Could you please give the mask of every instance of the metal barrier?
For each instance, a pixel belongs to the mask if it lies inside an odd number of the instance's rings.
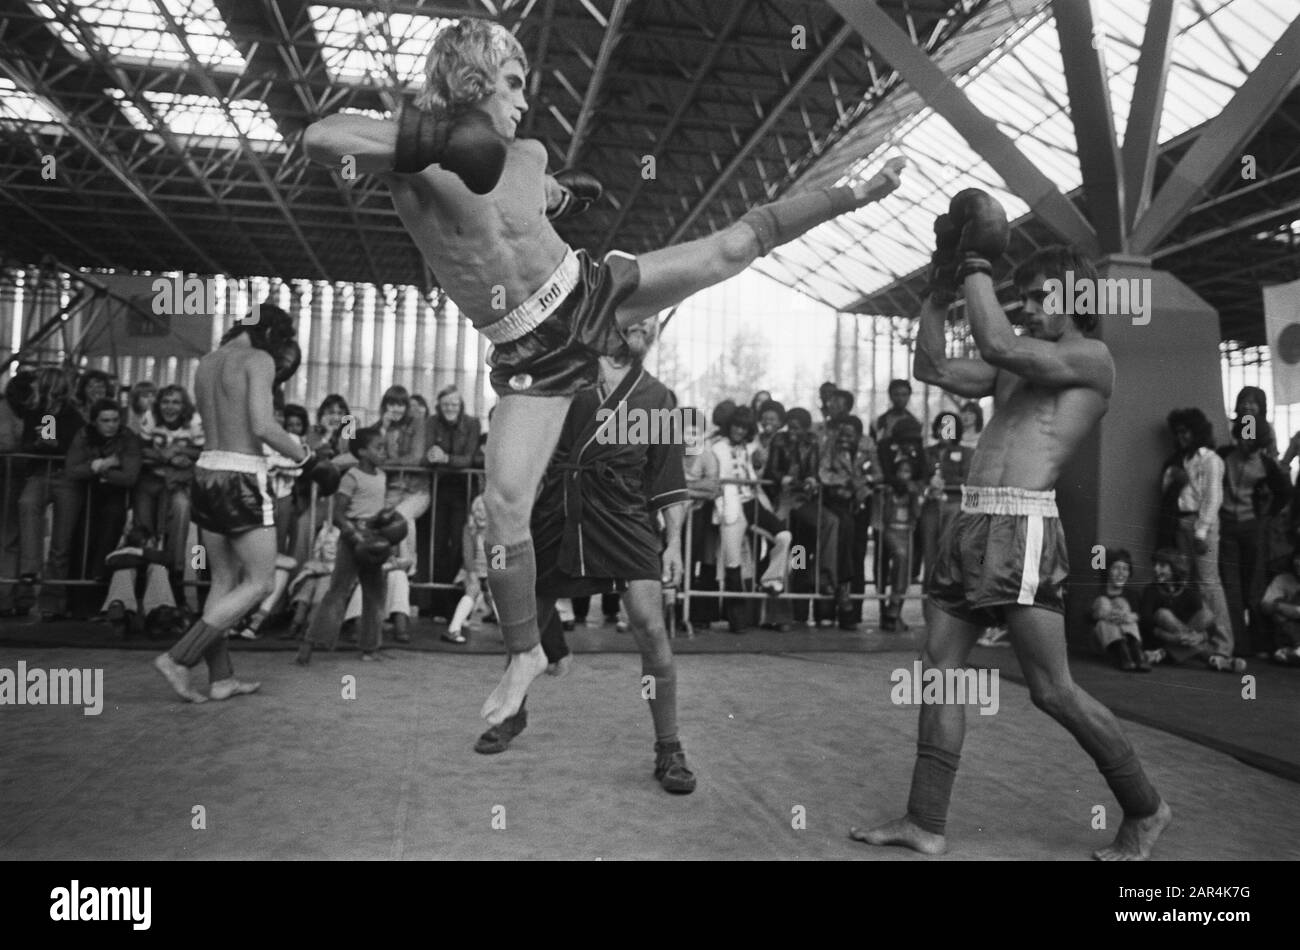
[[[456,590],[460,587],[451,581],[434,581],[440,537],[437,521],[438,495],[444,477],[464,480],[466,517],[485,480],[485,469],[432,469],[421,466],[386,466],[381,469],[387,475],[412,475],[429,479],[429,537],[427,574],[413,578],[410,587],[415,590]],[[692,590],[693,512],[697,503],[710,507],[714,501],[697,499],[691,502],[684,517],[682,588],[666,592],[665,600],[682,604],[682,618],[689,628],[691,599],[751,599],[765,603],[760,622],[765,622],[768,601],[814,601],[830,593],[821,589],[821,563],[814,572],[812,592],[785,591],[776,597],[760,591]],[[30,477],[49,478],[54,466],[64,464],[64,457],[23,453],[0,453],[4,474],[4,490],[0,515],[0,543],[13,542],[19,534],[9,535],[7,518],[18,514],[17,498]],[[81,562],[77,571],[70,564],[68,573],[81,576],[45,580],[40,582],[69,587],[99,585],[87,562],[90,551],[91,519],[84,516],[90,511],[92,482],[87,483],[82,505],[83,516]],[[751,501],[744,503],[754,509],[747,517],[753,578],[760,577],[760,540],[771,544],[773,538],[757,526],[758,492],[773,482],[760,480],[719,479],[717,483],[750,486],[755,492]],[[856,602],[882,596],[878,566],[881,562],[881,529],[874,518],[864,554],[864,592],[849,597]],[[316,484],[311,483],[308,508],[298,516],[307,518],[310,542],[313,546],[319,530],[318,515],[321,507]],[[812,556],[820,553],[823,515],[823,497],[820,491],[816,496],[816,528]],[[27,464],[34,460],[45,462],[45,471],[36,475],[15,475],[19,463]],[[907,557],[910,579],[914,553],[911,541],[915,532],[909,535]],[[203,578],[183,582],[186,586],[205,587],[210,583]],[[333,497],[324,506],[327,521],[333,521]],[[0,584],[19,584],[21,577],[0,576]],[[914,585],[910,584],[903,600],[921,600],[923,595],[909,593]],[[43,575],[47,557],[43,544],[41,562]],[[866,573],[865,561],[869,556],[874,568]]]

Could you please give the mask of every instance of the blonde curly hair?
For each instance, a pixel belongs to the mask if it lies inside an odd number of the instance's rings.
[[[493,95],[498,72],[505,63],[516,60],[527,72],[528,62],[524,50],[512,33],[499,23],[476,18],[464,18],[441,29],[435,37],[425,67],[425,85],[416,98],[416,105],[422,109],[436,108],[454,112],[469,107]]]

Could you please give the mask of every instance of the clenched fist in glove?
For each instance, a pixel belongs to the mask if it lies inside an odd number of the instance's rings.
[[[960,281],[972,273],[992,274],[993,262],[1006,252],[1009,241],[1009,227],[1004,209],[992,196],[980,189],[971,188],[958,193],[951,201],[948,215],[954,227],[959,230],[957,276]]]

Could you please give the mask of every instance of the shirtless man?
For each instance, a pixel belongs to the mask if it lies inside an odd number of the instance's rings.
[[[613,354],[623,342],[618,332],[744,270],[759,257],[828,220],[879,199],[897,187],[902,160],[895,159],[874,179],[848,187],[820,190],[755,209],[728,228],[703,239],[635,257],[615,251],[598,261],[568,247],[551,226],[550,218],[585,208],[600,197],[600,185],[588,176],[546,175],[547,149],[540,141],[515,139],[516,128],[525,110],[526,55],[516,39],[500,24],[465,17],[436,36],[426,66],[426,83],[413,108],[405,104],[394,122],[340,113],[308,127],[303,142],[309,158],[327,165],[381,176],[408,231],[448,296],[495,347],[489,359],[493,388],[501,396],[486,452],[487,551],[494,565],[489,582],[511,663],[481,712],[495,726],[517,711],[530,684],[548,665],[539,641],[534,592],[536,565],[530,534],[531,505],[575,393],[595,386],[598,356]]]
[[[276,537],[264,442],[287,458],[306,462],[311,453],[274,421],[273,386],[285,382],[296,370],[301,357],[292,318],[278,307],[262,305],[255,321],[238,323],[224,335],[220,347],[200,360],[195,382],[197,406],[205,427],[206,447],[197,460],[191,494],[191,517],[200,530],[212,582],[202,616],[169,651],[155,658],[154,665],[183,700],[196,703],[255,692],[261,684],[235,679],[226,644],[226,631],[269,596],[275,581]],[[205,696],[190,685],[189,672],[203,658],[209,668],[209,696]]]
[[[994,395],[996,411],[978,441],[959,513],[944,533],[930,577],[925,608],[927,635],[922,655],[925,669],[962,669],[984,627],[1005,622],[1035,705],[1061,723],[1093,758],[1125,812],[1114,843],[1093,855],[1100,860],[1145,860],[1172,815],[1153,787],[1113,715],[1072,681],[1067,663],[1062,590],[1068,575],[1066,546],[1056,508],[1054,487],[1063,466],[1106,411],[1114,380],[1114,365],[1106,345],[1085,335],[1096,325],[1097,316],[1051,313],[1044,309],[1046,281],[1073,271],[1077,280],[1098,278],[1092,263],[1069,246],[1044,247],[1017,268],[1014,277],[1024,300],[1025,334],[1016,336],[995,295],[991,263],[1006,250],[1008,234],[1005,213],[994,199],[975,188],[954,197],[949,213],[937,219],[930,294],[921,313],[914,376],[967,399]],[[945,822],[965,731],[965,706],[942,703],[921,705],[916,762],[906,816],[868,831],[851,830],[854,839],[877,845],[902,845],[929,855],[946,852]],[[960,279],[972,333],[983,360],[947,358],[943,323]]]

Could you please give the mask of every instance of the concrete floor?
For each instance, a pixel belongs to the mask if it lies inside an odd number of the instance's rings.
[[[195,707],[178,703],[140,651],[0,648],[0,668],[102,667],[106,706],[97,718],[70,707],[5,706],[0,742],[0,859],[387,859],[598,858],[928,860],[904,851],[873,849],[847,839],[847,828],[897,817],[905,803],[915,738],[916,711],[889,702],[889,671],[911,663],[915,652],[684,655],[679,660],[682,737],[701,785],[692,797],[668,797],[652,779],[652,735],[634,654],[582,654],[565,680],[543,677],[530,700],[530,726],[505,755],[483,758],[470,749],[482,726],[477,709],[500,675],[501,657],[390,650],[383,664],[361,664],[355,653],[320,654],[309,670],[297,669],[286,652],[240,652],[235,658],[239,675],[264,681],[260,695]],[[952,853],[944,859],[1081,859],[1113,836],[1119,810],[1093,766],[1062,729],[1032,707],[1025,689],[1004,677],[997,716],[972,715],[949,826]],[[1157,859],[1300,859],[1300,827],[1295,784],[1163,731],[1125,723],[1155,782],[1176,812]],[[1090,828],[1094,805],[1106,807],[1108,831]],[[343,677],[356,676],[356,700],[341,698]],[[806,829],[792,829],[793,808],[806,812]],[[195,806],[202,806],[207,828],[193,829]]]

